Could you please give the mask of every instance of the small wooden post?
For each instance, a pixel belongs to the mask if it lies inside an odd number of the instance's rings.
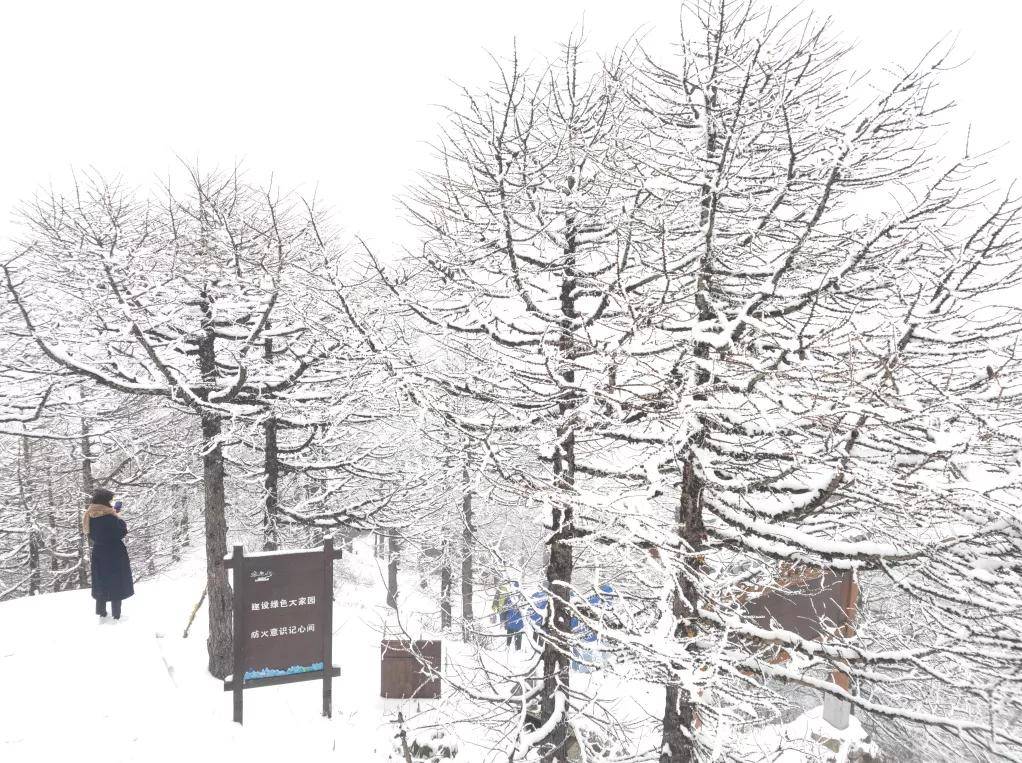
[[[841,586],[842,599],[841,603],[845,616],[845,622],[838,630],[838,634],[845,637],[851,637],[855,635],[855,620],[857,616],[859,592],[858,582],[853,573],[849,573],[847,584]],[[839,730],[843,730],[848,727],[851,713],[851,704],[846,700],[837,697],[829,693],[824,693],[823,719]],[[842,670],[834,670],[831,675],[832,682],[839,687],[847,692],[851,692],[851,677]]]
[[[244,646],[245,624],[245,613],[243,605],[242,589],[246,575],[244,560],[244,551],[242,545],[234,545],[231,565],[233,576],[233,688],[233,721],[239,724],[243,724]]]
[[[328,718],[332,717],[332,631],[333,591],[333,570],[334,552],[332,535],[328,535],[324,538],[323,545],[324,575],[324,590],[323,645],[323,716]]]
[[[205,599],[208,591],[208,583],[205,587],[199,600],[193,609],[183,634],[182,638],[188,638],[188,633],[197,613]]]

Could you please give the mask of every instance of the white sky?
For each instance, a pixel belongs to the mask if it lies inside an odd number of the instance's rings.
[[[70,167],[94,167],[144,184],[176,163],[175,155],[199,159],[204,166],[228,166],[241,159],[255,177],[272,170],[286,186],[318,187],[342,225],[384,246],[396,236],[394,198],[428,160],[426,141],[435,137],[441,103],[455,103],[453,79],[474,86],[489,77],[487,51],[507,55],[516,36],[525,55],[546,56],[582,22],[596,51],[643,27],[655,38],[671,38],[677,29],[678,0],[628,0],[589,2],[578,0],[518,0],[502,3],[468,0],[382,2],[342,0],[116,2],[105,0],[24,0],[0,4],[0,239],[9,234],[12,207],[40,185],[67,183]],[[861,55],[879,65],[891,60],[912,61],[942,35],[959,34],[959,54],[972,57],[964,69],[949,76],[947,92],[961,104],[956,120],[973,123],[973,143],[988,146],[1016,140],[999,159],[1002,178],[1022,177],[1019,90],[1022,7],[1016,0],[807,0],[805,5],[831,15],[849,39],[861,42]]]

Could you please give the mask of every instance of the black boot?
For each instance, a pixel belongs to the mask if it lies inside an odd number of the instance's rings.
[[[114,620],[119,620],[121,615],[121,600],[114,600],[111,602],[112,606],[112,612]]]
[[[106,606],[106,602],[103,600],[97,599],[95,605],[95,609],[96,613],[99,617],[104,618],[107,616]]]

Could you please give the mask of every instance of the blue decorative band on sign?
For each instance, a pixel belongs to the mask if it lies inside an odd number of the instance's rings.
[[[283,670],[266,668],[252,671],[247,671],[244,675],[244,680],[247,681],[255,679],[267,678],[297,674],[308,672],[322,671],[324,668],[324,662],[319,662],[306,666],[295,665]]]

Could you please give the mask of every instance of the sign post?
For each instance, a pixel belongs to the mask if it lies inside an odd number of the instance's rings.
[[[244,550],[242,545],[234,545],[232,560],[227,565],[233,569],[233,671],[232,680],[243,674],[244,654],[244,635],[246,621],[243,600],[244,580],[247,574],[244,562]],[[234,680],[233,685],[233,722],[243,724],[243,680]]]
[[[857,615],[859,594],[858,581],[849,573],[841,588],[842,604],[846,615],[845,620],[839,631],[839,635],[850,637],[855,635],[854,623]],[[824,703],[823,718],[837,729],[842,730],[848,728],[851,709],[849,701],[840,698],[830,693],[824,693]],[[851,679],[848,674],[840,670],[836,670],[832,672],[832,682],[847,692],[851,692]]]
[[[325,536],[323,546],[324,563],[323,568],[324,575],[323,582],[323,625],[321,632],[324,670],[323,674],[322,715],[328,718],[332,716],[332,680],[334,668],[332,662],[332,641],[333,585],[333,565],[334,553],[332,536]],[[326,671],[325,667],[330,665],[330,669]],[[341,556],[339,550],[336,557]]]
[[[782,628],[808,640],[824,640],[832,633],[844,637],[854,636],[859,597],[859,585],[852,571],[823,568],[791,568],[781,577],[776,588],[765,591],[746,605],[746,612],[753,624],[768,629],[774,621]],[[848,728],[851,706],[848,701],[824,692],[823,719],[839,730]],[[836,668],[831,675],[832,683],[846,691],[851,691],[850,675]]]
[[[233,674],[224,684],[224,690],[233,692],[233,721],[243,723],[243,690],[308,680],[323,680],[323,716],[330,717],[332,713],[332,678],[341,673],[332,663],[333,562],[342,552],[333,548],[332,538],[327,536],[321,549],[291,552],[269,552],[245,556],[243,546],[235,545],[231,556],[225,558],[225,565],[233,570]]]

